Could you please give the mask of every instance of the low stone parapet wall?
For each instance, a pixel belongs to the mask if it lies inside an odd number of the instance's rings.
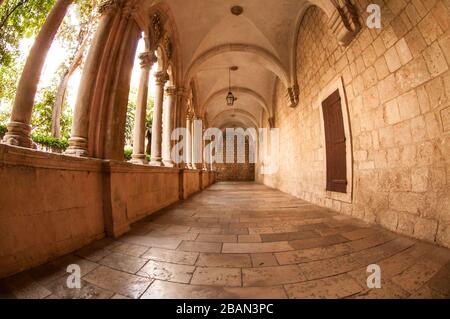
[[[183,171],[183,199],[186,199],[192,195],[200,191],[201,191],[201,175],[202,171],[200,170],[192,170],[186,169],[184,170]]]
[[[201,190],[201,170],[182,170],[174,168],[154,167],[143,165],[135,165],[123,162],[73,157],[0,144],[0,278],[10,275],[44,263],[59,256],[69,253],[106,236],[118,237],[129,230],[131,224],[153,213]]]

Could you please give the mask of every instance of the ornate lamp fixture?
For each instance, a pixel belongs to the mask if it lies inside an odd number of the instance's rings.
[[[235,71],[239,68],[235,66],[229,68],[229,91],[226,98],[227,104],[229,106],[233,106],[235,101],[238,99],[233,95],[233,94],[231,90],[231,71]]]

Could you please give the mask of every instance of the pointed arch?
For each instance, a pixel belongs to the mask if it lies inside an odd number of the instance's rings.
[[[264,111],[267,114],[271,117],[272,111],[268,106],[267,103],[263,97],[258,93],[251,89],[242,87],[231,87],[231,90],[234,92],[248,95],[252,97]],[[224,95],[228,92],[229,88],[224,88],[211,94],[203,104],[202,107],[202,113],[205,114],[208,106],[215,98]]]

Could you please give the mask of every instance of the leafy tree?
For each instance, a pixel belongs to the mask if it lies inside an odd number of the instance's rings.
[[[135,118],[136,106],[137,94],[138,89],[133,87],[130,90],[128,105],[127,110],[127,115],[125,129],[125,145],[129,146],[133,146],[133,134]],[[152,123],[154,103],[154,98],[150,96],[148,98],[147,107],[146,120],[145,127],[146,125],[146,130],[151,129]],[[149,140],[148,143],[152,143]]]
[[[95,29],[98,16],[96,10],[97,0],[77,0],[75,8],[76,22],[75,24],[69,19],[65,19],[58,32],[57,39],[62,43],[68,54],[66,59],[59,68],[59,83],[56,94],[55,104],[53,108],[51,131],[52,135],[56,138],[61,137],[61,115],[64,110],[64,103],[68,84],[71,77],[76,70],[82,66],[86,51],[90,44]]]
[[[35,36],[43,24],[49,12],[54,4],[55,0],[5,0],[0,7],[0,98],[11,100],[15,97],[16,84],[24,64],[19,62],[20,54],[19,46],[22,39]]]

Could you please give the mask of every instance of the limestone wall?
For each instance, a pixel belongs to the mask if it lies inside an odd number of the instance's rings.
[[[105,229],[104,225],[103,204],[102,162],[97,160],[86,160],[39,152],[20,148],[10,147],[0,144],[0,277],[20,271],[42,263],[47,260],[75,250],[92,241],[103,237]]]
[[[209,173],[206,171],[202,171],[201,175],[202,181],[202,183],[201,188],[203,189],[207,188],[210,184],[209,183]]]
[[[106,177],[105,182],[105,205],[108,205],[105,213],[110,213],[111,218],[107,220],[107,229],[108,235],[117,236],[121,235],[129,230],[129,225],[134,222],[146,216],[172,204],[179,200],[179,170],[173,168],[155,167],[136,165],[123,162],[105,162]]]
[[[183,175],[183,198],[186,198],[185,199],[201,190],[201,170],[184,170]]]
[[[300,87],[300,104],[294,109],[287,107],[285,100],[285,88],[278,84],[276,96],[275,115],[276,127],[280,128],[279,171],[273,175],[257,176],[258,181],[318,204],[373,223],[377,223],[396,232],[450,247],[450,38],[450,6],[448,1],[410,0],[377,1],[381,4],[383,28],[370,30],[365,25],[355,40],[346,48],[340,46],[329,30],[325,14],[316,7],[309,8],[300,28],[297,52],[297,74]],[[325,191],[326,176],[324,138],[320,106],[326,92],[337,88],[339,81],[343,83],[348,107],[352,149],[353,190],[349,199],[338,199]],[[357,5],[365,21],[368,1],[357,0]]]
[[[134,165],[122,162],[79,158],[47,153],[0,144],[0,278],[19,272],[78,249],[91,242],[107,235],[117,237],[129,230],[130,224],[179,200],[182,195],[187,197],[200,190],[200,171],[184,171],[185,178],[181,178],[180,169]],[[186,194],[179,193],[185,187]],[[184,187],[179,184],[184,180]]]

